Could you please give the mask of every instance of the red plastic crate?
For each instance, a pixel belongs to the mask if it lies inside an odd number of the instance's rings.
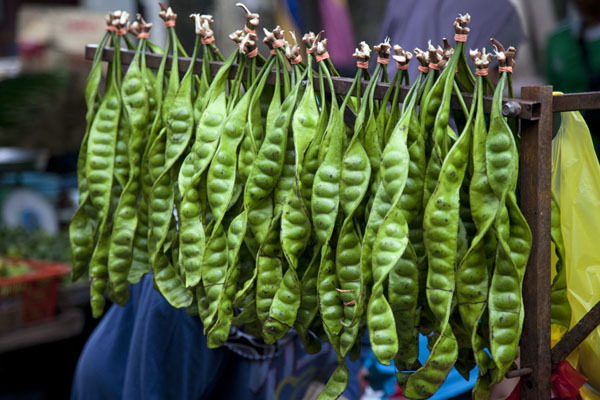
[[[0,278],[0,332],[14,329],[29,323],[52,318],[55,314],[60,280],[61,276],[70,273],[70,265],[61,263],[38,260],[6,258],[13,261],[24,261],[32,268],[30,273],[17,276]]]

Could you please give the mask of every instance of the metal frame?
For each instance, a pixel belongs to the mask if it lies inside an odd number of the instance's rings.
[[[520,368],[507,373],[507,377],[521,377],[521,399],[526,400],[551,399],[551,371],[600,324],[600,303],[596,304],[561,340],[555,347],[551,349],[550,332],[551,258],[550,212],[551,186],[551,147],[553,127],[553,112],[600,109],[600,92],[593,92],[559,95],[553,95],[551,86],[522,87],[520,99],[504,99],[503,112],[505,116],[515,117],[521,119],[520,188],[520,206],[532,230],[533,244],[524,279],[523,292],[525,315],[520,345]],[[334,91],[341,95],[346,94],[352,82],[351,78],[333,77]],[[158,68],[162,55],[147,54],[147,67]],[[121,49],[121,60],[123,65],[130,64],[135,51]],[[390,85],[378,82],[375,92],[375,98],[382,99]],[[187,70],[191,58],[179,57],[179,69],[182,73]],[[85,49],[85,59],[92,60],[97,45],[88,45]],[[112,61],[114,49],[106,47],[103,53],[103,61]],[[211,75],[216,74],[223,62],[210,61]],[[490,113],[492,97],[484,97],[485,112]],[[409,87],[402,87],[400,101],[404,100]],[[463,97],[468,106],[471,102],[472,95],[463,93]],[[272,71],[267,81],[274,84],[276,71]],[[460,108],[457,99],[453,95],[452,108]],[[194,72],[201,73],[201,66],[197,61]],[[234,76],[236,69],[235,65],[230,73]],[[346,117],[352,119],[352,115]]]

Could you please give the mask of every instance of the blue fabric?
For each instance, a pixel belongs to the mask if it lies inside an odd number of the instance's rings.
[[[172,308],[153,287],[151,275],[146,275],[139,284],[131,286],[131,298],[125,307],[112,306],[88,340],[80,357],[73,381],[71,398],[75,400],[126,399],[204,399],[221,398],[243,400],[272,399],[277,391],[282,399],[300,398],[311,380],[326,381],[336,365],[335,354],[328,345],[324,345],[322,351],[315,355],[306,355],[297,339],[282,347],[274,360],[256,361],[240,357],[226,348],[208,349],[199,318],[188,315],[185,311]],[[357,377],[361,362],[348,363],[350,375],[348,388],[344,394],[349,399],[358,399],[360,395]]]
[[[396,378],[395,374],[396,370],[393,362],[389,365],[384,365],[378,362],[373,353],[371,352],[365,358],[364,366],[368,371],[368,375],[369,385],[375,390],[380,390],[384,392],[384,399],[394,394],[396,389]],[[437,400],[445,400],[470,391],[474,387],[478,374],[478,369],[476,366],[470,373],[469,381],[465,381],[455,368],[452,369],[444,383],[440,388],[430,399]],[[427,338],[421,334],[419,337],[419,361],[424,365],[429,355],[429,350],[427,346]]]
[[[299,8],[299,3],[298,5],[297,0],[286,0],[286,2],[289,13],[290,18],[294,21],[295,26],[301,31],[299,32],[305,32],[304,26]]]
[[[367,369],[369,386],[376,391],[383,391],[384,394],[383,399],[393,395],[396,391],[396,378],[395,374],[396,370],[393,362],[389,365],[385,365],[380,363],[372,352],[367,356],[363,366]]]

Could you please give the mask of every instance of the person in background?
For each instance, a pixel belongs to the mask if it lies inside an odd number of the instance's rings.
[[[4,1],[0,1],[0,57],[13,57],[17,55],[17,48],[15,40],[15,27],[17,19],[16,16],[20,5],[18,0],[8,0]]]
[[[328,344],[324,343],[320,352],[313,355],[306,354],[293,329],[275,345],[267,345],[233,325],[226,346],[209,350],[200,319],[187,313],[185,309],[174,309],[153,287],[151,274],[147,274],[137,285],[131,285],[131,297],[125,306],[112,305],[88,340],[82,352],[74,375],[71,396],[71,400],[138,399],[222,399],[255,400],[315,398],[337,365],[336,354]],[[360,362],[348,362],[349,382],[342,399],[358,400],[360,396],[358,377]]]
[[[548,38],[546,45],[546,72],[548,83],[554,86],[554,90],[568,93],[575,92],[600,91],[600,0],[574,0],[573,2],[578,12],[576,15],[562,22]],[[600,156],[600,110],[584,111],[583,115],[590,129],[596,153]]]
[[[496,38],[504,45],[518,47],[525,39],[525,35],[521,26],[521,21],[516,8],[510,0],[455,0],[451,1],[437,0],[421,0],[417,2],[410,0],[389,0],[380,36],[382,39],[389,35],[392,45],[398,44],[406,50],[413,52],[415,47],[426,50],[429,39],[434,46],[442,45],[442,38],[448,38],[453,45],[454,32],[452,23],[459,14],[470,14],[471,20],[469,26],[471,30],[466,43],[466,52],[470,49],[480,49],[486,48],[489,53],[492,49],[490,38]],[[418,73],[417,62],[410,62],[408,71],[412,82],[416,79]],[[396,68],[395,63],[390,63],[387,68],[391,78],[395,74]],[[497,71],[493,62],[489,70],[491,79]]]

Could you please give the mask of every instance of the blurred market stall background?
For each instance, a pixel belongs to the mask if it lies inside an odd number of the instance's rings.
[[[161,46],[165,40],[165,30],[158,18],[158,3],[153,0],[68,0],[46,1],[0,0],[0,256],[23,257],[68,263],[70,257],[66,229],[77,204],[75,167],[79,145],[85,129],[83,87],[91,63],[83,58],[84,45],[97,42],[104,30],[104,15],[108,10],[123,9],[133,15],[140,11],[154,26],[150,33],[150,39]],[[38,322],[10,321],[6,316],[18,309],[7,294],[0,291],[0,400],[18,398],[33,399],[68,398],[73,370],[83,344],[96,323],[89,312],[86,282],[70,283],[67,274],[60,279],[56,300],[57,309]],[[593,5],[598,0],[513,0],[528,42],[520,45],[514,77],[516,87],[551,82],[560,90],[589,90],[592,79],[585,78],[573,84],[560,73],[577,68],[592,76],[600,71],[600,51],[592,50],[589,65],[572,67],[563,63],[569,59],[546,51],[548,37],[565,47],[560,51],[579,51],[566,44],[561,32],[571,32],[575,44],[583,41],[600,50],[600,20],[595,30],[581,28],[595,25],[589,14],[578,14],[577,6]],[[383,39],[382,27],[388,5],[385,0],[246,0],[245,5],[261,15],[261,26],[272,27],[278,24],[288,31],[302,32],[325,30],[332,60],[345,76],[354,75],[352,52],[360,39],[372,44]],[[233,43],[227,39],[228,34],[239,27],[243,20],[243,13],[233,12],[236,0],[173,0],[167,3],[182,16],[195,12],[214,14],[217,43],[226,55],[233,50]],[[184,46],[190,50],[193,36],[193,23],[179,23],[176,28]],[[22,274],[23,270],[0,258],[0,276]]]

